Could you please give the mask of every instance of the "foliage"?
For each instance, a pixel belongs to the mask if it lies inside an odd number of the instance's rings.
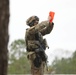
[[[9,56],[9,63],[10,61],[8,68],[8,73],[13,74],[29,74],[31,72],[30,68],[30,64],[27,58],[27,54],[25,48],[25,41],[22,39],[18,39],[20,40],[15,40],[15,41],[11,43],[10,47]],[[53,65],[48,65],[49,69],[49,71],[44,70],[46,71],[44,72],[49,74],[53,72],[59,74],[76,74],[76,51],[75,51],[70,58],[65,58],[59,59],[56,57],[52,64]]]
[[[26,72],[26,74],[29,73],[30,73],[30,66],[29,62],[27,58],[27,54],[25,48],[25,43],[23,39],[18,39],[20,40],[15,40],[15,41],[11,43],[10,47],[9,56],[9,63],[10,61],[8,68],[8,73],[11,74],[25,74]]]
[[[75,51],[72,56],[72,57],[65,59],[67,58],[62,58],[61,60],[57,59],[55,59],[52,65],[52,66],[55,70],[57,74],[76,74],[76,51]]]

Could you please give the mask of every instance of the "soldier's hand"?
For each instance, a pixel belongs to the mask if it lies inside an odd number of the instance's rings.
[[[54,23],[52,21],[52,25],[54,25]]]

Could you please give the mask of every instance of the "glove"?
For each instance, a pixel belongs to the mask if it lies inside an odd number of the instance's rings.
[[[54,23],[52,21],[52,25],[54,25]]]

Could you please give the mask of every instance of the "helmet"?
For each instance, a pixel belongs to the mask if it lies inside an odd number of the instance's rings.
[[[39,21],[39,18],[36,16],[32,16],[28,18],[26,22],[27,25],[29,26],[33,26],[35,21],[37,21],[35,20]]]

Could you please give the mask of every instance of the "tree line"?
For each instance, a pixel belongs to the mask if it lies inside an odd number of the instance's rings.
[[[9,47],[9,57],[8,72],[10,74],[30,74],[31,70],[30,69],[30,64],[27,58],[27,53],[25,47],[25,41],[22,39],[17,39],[19,40],[15,40],[14,43],[13,41]],[[50,70],[46,71],[45,69],[45,73],[51,74],[53,72],[57,74],[76,74],[76,50],[72,55],[71,57],[67,58],[63,58],[59,59],[56,57],[52,63],[52,64],[49,65],[48,68]]]

